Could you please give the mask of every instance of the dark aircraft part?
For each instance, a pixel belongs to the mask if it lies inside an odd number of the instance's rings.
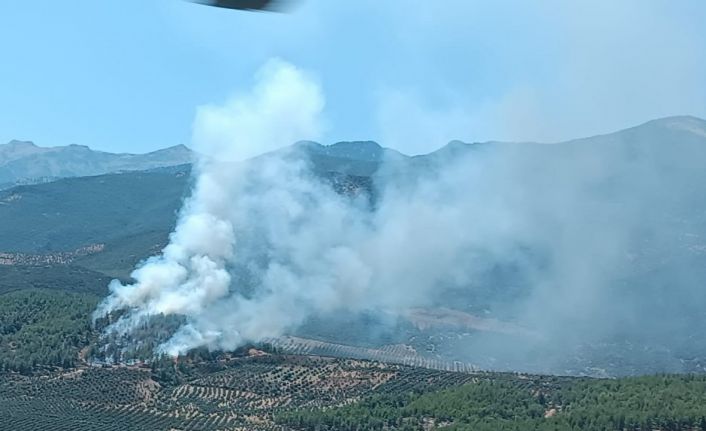
[[[279,11],[283,10],[284,6],[292,2],[283,0],[282,0],[197,0],[198,3],[216,7],[242,10],[263,11]]]

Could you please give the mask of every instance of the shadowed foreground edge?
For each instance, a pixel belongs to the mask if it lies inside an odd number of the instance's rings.
[[[283,11],[285,7],[294,2],[286,0],[192,0],[196,3],[216,7],[239,10],[258,11]]]

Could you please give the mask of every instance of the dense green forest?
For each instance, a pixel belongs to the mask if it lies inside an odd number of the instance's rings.
[[[572,379],[557,385],[534,386],[526,384],[523,378],[482,380],[430,393],[416,392],[376,395],[364,399],[360,402],[336,408],[302,410],[277,414],[276,419],[278,423],[302,430],[420,430],[436,427],[451,430],[497,431],[556,430],[706,430],[706,376],[683,376],[663,375],[606,380],[592,379]]]
[[[90,294],[38,289],[29,289],[10,292],[0,296],[0,370],[9,370],[27,373],[39,367],[46,366],[71,367],[75,365],[79,357],[79,351],[88,345],[94,335],[91,325],[90,316],[98,301],[98,297]]]

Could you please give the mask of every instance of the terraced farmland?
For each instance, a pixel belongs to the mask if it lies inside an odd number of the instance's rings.
[[[355,346],[292,336],[285,336],[266,340],[271,345],[285,353],[296,355],[315,355],[377,361],[387,363],[432,369],[433,370],[463,372],[475,372],[479,370],[474,364],[465,362],[445,360],[437,357],[430,357],[422,355],[408,345],[401,344],[389,345],[373,348]]]
[[[224,355],[215,360],[177,363],[166,361],[153,369],[129,367],[84,368],[26,376],[15,373],[0,374],[0,430],[25,431],[243,431],[247,430],[280,431],[428,431],[448,426],[453,430],[508,431],[602,430],[629,431],[706,431],[706,377],[693,375],[675,376],[664,375],[617,379],[598,379],[484,372],[460,373],[361,360],[307,356],[269,355],[256,352],[258,356],[232,357]]]
[[[120,367],[106,368],[94,367],[34,376],[24,376],[13,373],[0,374],[0,429],[17,431],[32,430],[98,430],[113,431],[188,430],[211,431],[240,430],[275,430],[288,429],[274,423],[274,414],[301,409],[314,409],[351,404],[372,393],[396,393],[404,391],[450,387],[475,378],[470,374],[444,372],[350,359],[267,355],[259,357],[239,358],[214,363],[186,365],[188,372],[180,376],[181,382],[177,384],[158,383],[149,369]]]

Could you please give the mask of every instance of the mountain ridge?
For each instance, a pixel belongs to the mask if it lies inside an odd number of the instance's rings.
[[[110,243],[117,232],[130,226],[128,235],[138,235],[142,232],[160,232],[159,236],[165,238],[171,229],[182,199],[188,192],[190,167],[189,162],[134,171],[126,170],[94,176],[90,175],[61,179],[48,184],[22,185],[0,191],[0,216],[7,222],[0,226],[0,252],[38,253],[68,251],[97,243]],[[370,183],[375,176],[401,175],[405,178],[412,178],[424,170],[443,168],[444,163],[469,151],[484,151],[495,145],[510,145],[533,157],[538,154],[543,158],[565,158],[569,156],[590,166],[618,169],[626,166],[613,164],[613,157],[629,160],[633,153],[653,155],[660,151],[660,160],[669,169],[683,165],[696,172],[700,160],[706,160],[706,137],[701,136],[700,129],[692,130],[694,124],[706,126],[706,121],[688,117],[668,117],[611,134],[573,140],[562,146],[537,144],[485,143],[468,143],[454,141],[427,155],[408,156],[394,150],[387,149],[372,141],[339,142],[328,146],[306,140],[292,145],[294,149],[306,150],[315,172],[325,177],[357,183]],[[105,234],[95,229],[88,235],[77,226],[105,222]],[[662,131],[654,142],[634,142],[655,128]],[[664,151],[668,148],[687,148],[694,156],[685,160],[679,151]],[[187,147],[170,147],[161,151],[193,154]],[[75,205],[95,215],[90,221],[70,206]],[[156,191],[151,194],[146,192],[134,193],[125,190],[127,186]],[[617,144],[613,150],[605,146],[599,152],[593,143]],[[17,230],[17,226],[25,226],[29,221],[33,222],[22,235]],[[377,172],[382,162],[393,161],[383,172]],[[149,215],[151,219],[125,224],[132,217],[140,219]],[[30,143],[16,143],[16,147],[33,149]],[[61,238],[68,238],[72,244],[62,244]],[[148,212],[148,208],[160,208],[156,213]],[[158,151],[145,155],[149,156],[160,155]],[[120,204],[108,199],[112,195]]]
[[[40,147],[30,141],[14,140],[0,146],[0,188],[8,188],[18,184],[47,182],[60,178],[90,176],[125,171],[139,171],[191,163],[194,158],[194,153],[184,145],[177,145],[143,154],[121,153],[112,153],[94,150],[86,146],[73,144],[68,146]]]
[[[289,147],[307,152],[310,158],[325,171],[339,171],[347,174],[368,176],[375,173],[377,166],[384,162],[404,162],[410,160],[425,161],[453,157],[472,147],[481,148],[491,145],[535,145],[568,146],[589,142],[599,145],[623,143],[634,145],[643,140],[673,140],[677,137],[684,141],[699,141],[706,138],[706,120],[691,115],[679,115],[654,119],[622,130],[551,143],[527,141],[516,142],[502,141],[467,142],[454,140],[427,154],[409,155],[395,149],[385,147],[372,140],[356,141],[340,141],[327,145],[312,141],[299,141]],[[0,189],[6,189],[16,185],[42,183],[68,177],[81,177],[129,171],[144,171],[157,168],[177,166],[192,163],[195,159],[195,153],[184,145],[177,145],[141,154],[129,153],[116,153],[94,150],[87,146],[74,144],[65,146],[41,147],[31,141],[13,140],[5,144],[0,144]]]

